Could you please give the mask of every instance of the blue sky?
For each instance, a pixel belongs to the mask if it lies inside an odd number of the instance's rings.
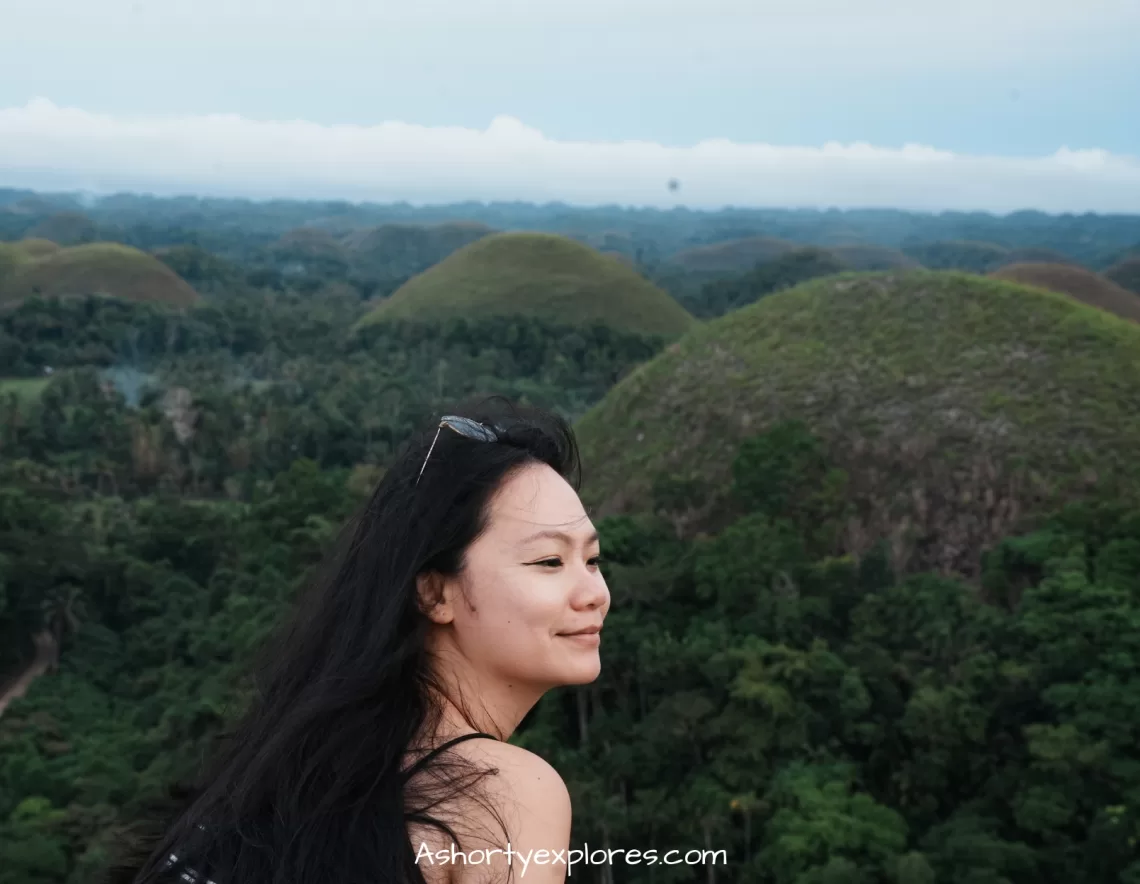
[[[1059,182],[1041,204],[1140,211],[1140,52],[1140,3],[1135,0],[909,0],[577,0],[572,4],[524,0],[214,0],[38,0],[5,10],[0,52],[0,184],[53,180],[226,191],[242,185],[237,178],[154,168],[131,179],[129,164],[137,165],[126,121],[237,115],[269,165],[278,164],[281,194],[346,195],[357,180],[336,170],[314,174],[331,149],[336,126],[401,123],[424,127],[441,137],[453,127],[482,132],[503,116],[543,135],[543,168],[573,177],[564,195],[594,199],[616,185],[597,178],[597,163],[567,161],[567,144],[594,148],[631,140],[646,142],[645,151],[674,149],[670,162],[689,173],[694,186],[680,192],[700,204],[723,200],[724,187],[711,187],[712,170],[681,154],[710,139],[782,150],[791,162],[801,150],[866,143],[906,164],[899,150],[914,144],[953,154],[979,209],[1021,204],[1034,193],[1028,182],[987,198],[1009,170],[999,159],[1039,161],[1061,150],[1100,151],[1101,162],[1061,163],[1060,179],[1027,171],[1038,187]],[[390,144],[353,153],[362,193],[446,198],[429,167],[411,190],[370,168],[388,163]],[[324,141],[307,141],[315,168],[297,170],[298,154],[276,156],[261,124],[300,120],[323,127]],[[455,196],[524,194],[529,184],[480,177],[460,180]],[[27,111],[35,98],[90,115],[79,131],[65,133],[61,116]],[[200,144],[215,170],[251,161],[226,154],[233,144]],[[85,143],[104,150],[110,137],[120,138],[124,166],[116,170],[110,153],[94,164]],[[807,203],[828,198],[810,186],[778,196]],[[874,203],[882,181],[864,195],[838,187],[846,202]],[[742,193],[741,203],[764,199],[765,186]],[[274,189],[262,169],[252,190]],[[915,205],[947,198],[914,192]],[[618,187],[614,201],[643,199]],[[906,202],[910,191],[890,191],[890,199]],[[437,161],[455,165],[445,150]]]

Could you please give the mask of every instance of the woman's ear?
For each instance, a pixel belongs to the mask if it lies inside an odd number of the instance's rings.
[[[418,575],[416,579],[417,589],[417,597],[420,611],[424,614],[433,622],[439,624],[446,624],[453,620],[454,614],[444,578],[435,571]]]

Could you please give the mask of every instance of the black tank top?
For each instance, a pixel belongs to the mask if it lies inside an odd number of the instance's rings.
[[[404,780],[408,779],[433,758],[455,745],[466,740],[478,738],[498,739],[492,735],[481,732],[472,732],[449,740],[427,753],[403,772]]]

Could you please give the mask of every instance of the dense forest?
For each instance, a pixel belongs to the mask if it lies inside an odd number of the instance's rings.
[[[557,232],[618,258],[706,321],[817,279],[952,270],[980,276],[1024,260],[1079,265],[1096,274],[1128,263],[1140,247],[1140,217],[761,211],[697,213],[513,205],[426,207],[52,195],[0,191],[0,238],[15,258],[0,267],[0,684],[10,701],[0,711],[0,884],[97,883],[126,828],[148,802],[190,771],[244,701],[246,663],[408,434],[457,401],[497,394],[555,409],[577,422],[675,345],[671,339],[596,320],[486,313],[359,321],[408,280],[499,229]],[[867,539],[856,555],[845,542],[854,507],[848,469],[806,421],[763,414],[727,458],[720,520],[690,531],[671,518],[678,497],[695,493],[660,475],[650,499],[598,519],[612,600],[598,682],[546,696],[515,737],[559,769],[575,801],[574,844],[617,848],[726,850],[723,864],[579,866],[573,876],[601,884],[1047,884],[1140,882],[1140,495],[1118,487],[1062,502],[976,551],[981,572],[896,567],[889,536]],[[95,242],[122,243],[158,259],[201,297],[186,307],[104,289],[4,299],[5,275],[53,258],[14,252],[21,242],[45,240],[64,250]],[[1113,396],[1140,402],[1140,386],[1124,374],[1102,380]],[[1106,316],[1114,333],[1140,357],[1140,328]],[[711,389],[742,369],[726,361],[693,381]],[[1054,378],[1033,395],[1065,400],[1078,379]],[[1097,337],[1077,328],[1065,346],[1097,348]],[[1001,397],[994,371],[989,407],[1020,413]],[[810,334],[790,310],[784,337]],[[946,397],[962,376],[945,366]],[[886,336],[848,358],[892,345]],[[1107,404],[1089,420],[1116,421]]]

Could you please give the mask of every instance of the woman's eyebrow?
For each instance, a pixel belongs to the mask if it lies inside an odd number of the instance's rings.
[[[527,546],[540,539],[552,539],[559,540],[569,545],[575,544],[575,538],[571,535],[565,532],[553,529],[547,529],[531,535],[519,542],[519,546]],[[599,541],[599,533],[595,529],[585,539],[585,545],[591,545]]]

